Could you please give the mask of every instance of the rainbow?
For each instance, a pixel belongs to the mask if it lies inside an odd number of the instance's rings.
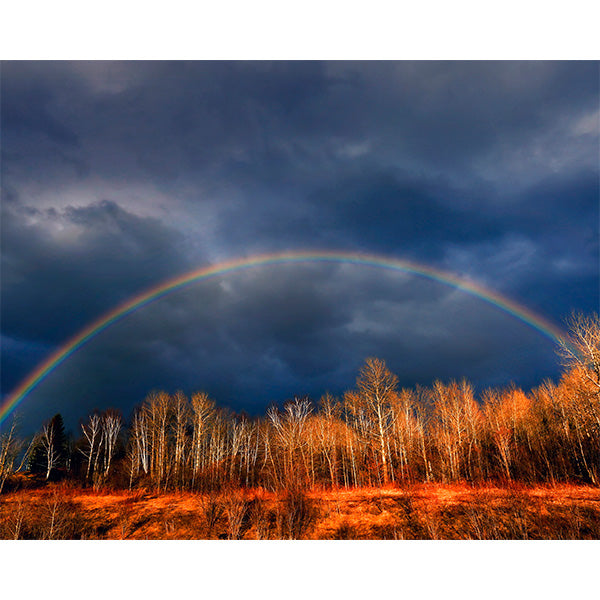
[[[297,251],[267,254],[235,259],[200,268],[163,282],[129,299],[88,325],[60,347],[30,373],[0,406],[0,425],[17,405],[52,372],[75,352],[107,328],[134,312],[172,292],[194,283],[213,277],[261,266],[309,262],[322,262],[345,263],[383,268],[421,276],[453,287],[488,302],[537,330],[559,344],[565,343],[565,334],[550,322],[521,305],[468,279],[460,278],[453,274],[421,264],[384,256],[351,252],[321,251]]]

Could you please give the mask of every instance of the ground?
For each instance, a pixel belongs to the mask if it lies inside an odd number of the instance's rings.
[[[97,490],[58,483],[9,491],[0,496],[0,539],[409,539],[600,539],[600,488],[580,485],[531,486],[515,485],[508,486],[457,484],[421,484],[399,487],[301,491],[276,493],[258,489],[223,490],[211,493]]]

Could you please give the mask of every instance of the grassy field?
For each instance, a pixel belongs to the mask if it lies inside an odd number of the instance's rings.
[[[138,491],[118,491],[82,489],[68,485],[52,484],[35,489],[23,489],[6,493],[0,497],[0,539],[387,539],[600,539],[600,489],[586,486],[563,485],[526,487],[517,485],[508,487],[428,484],[421,484],[403,488],[371,488],[273,493],[258,489],[223,490],[208,494]]]

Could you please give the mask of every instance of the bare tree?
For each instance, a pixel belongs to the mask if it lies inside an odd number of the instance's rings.
[[[392,405],[393,414],[392,445],[400,471],[400,476],[403,480],[411,478],[417,461],[421,460],[423,427],[417,415],[415,395],[411,390],[403,389],[396,397]]]
[[[510,481],[514,476],[514,471],[517,466],[516,462],[519,454],[519,445],[528,420],[532,419],[530,399],[520,390],[511,388],[503,392],[495,390],[486,390],[483,397],[485,407],[484,411],[486,426],[497,453],[497,459],[501,466],[503,475]]]
[[[52,421],[44,425],[42,429],[40,441],[45,453],[46,465],[46,480],[48,480],[52,470],[58,464],[59,456],[56,446],[55,440],[56,436],[55,428]]]
[[[145,402],[147,409],[149,423],[151,456],[150,471],[157,486],[166,483],[167,475],[167,469],[169,424],[171,416],[171,397],[165,392],[161,391],[151,393],[147,398]]]
[[[16,438],[16,420],[13,419],[10,429],[6,432],[0,435],[0,493],[2,493],[3,488],[8,476],[12,474],[14,470],[13,467],[21,446],[20,442]]]
[[[87,448],[80,449],[80,451],[87,460],[86,476],[86,480],[89,480],[90,474],[94,475],[91,468],[93,463],[95,455],[99,453],[101,430],[101,421],[100,417],[96,412],[89,417],[87,424],[82,424],[81,427],[82,431],[87,443]]]
[[[207,441],[209,426],[215,415],[215,404],[205,392],[199,392],[192,395],[191,399],[192,413],[192,446],[191,451],[193,478],[192,483],[193,486],[197,474],[206,466],[208,448]]]
[[[388,484],[390,478],[388,432],[393,428],[395,414],[391,407],[396,397],[397,377],[387,369],[385,361],[375,358],[369,358],[361,369],[357,382],[358,391],[352,393],[356,394],[355,404],[364,410],[364,415],[373,427],[373,434],[379,450],[384,485]]]
[[[342,426],[341,415],[342,407],[339,401],[334,398],[329,394],[325,394],[320,401],[320,413],[316,419],[315,428],[320,451],[325,459],[329,475],[331,486],[333,487],[337,486],[338,480],[338,471],[341,452],[339,448],[339,440],[343,439],[340,434],[340,430]]]
[[[472,466],[471,462],[474,447],[477,443],[479,411],[473,396],[472,386],[464,380],[459,383],[452,381],[448,386],[436,380],[431,391],[433,403],[433,433],[442,462],[441,466],[443,478],[456,480],[464,476],[472,477]]]
[[[283,471],[282,471],[284,486],[300,485],[308,474],[306,459],[305,448],[307,441],[304,435],[306,421],[312,410],[309,400],[297,398],[285,405],[283,414],[274,405],[269,408],[267,415],[275,431],[277,443],[282,452]]]
[[[187,432],[190,419],[190,411],[188,402],[183,392],[179,391],[174,396],[172,401],[173,407],[173,426],[174,448],[174,454],[173,459],[175,475],[178,485],[182,485],[188,444],[187,437]]]
[[[567,339],[561,339],[560,353],[566,366],[572,368],[580,368],[584,376],[594,387],[596,394],[600,396],[600,317],[595,312],[588,316],[581,313],[573,313],[568,322],[570,333]]]
[[[144,474],[148,474],[150,461],[150,440],[148,418],[146,407],[142,406],[141,408],[135,411],[132,422],[130,438],[131,450],[130,454],[131,464],[131,479],[139,474],[140,470],[143,470]]]
[[[104,413],[101,418],[101,423],[104,455],[103,456],[104,467],[103,474],[105,478],[108,476],[114,455],[118,438],[122,425],[121,415],[116,411],[110,410]]]

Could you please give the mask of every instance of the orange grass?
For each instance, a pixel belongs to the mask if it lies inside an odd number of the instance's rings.
[[[425,483],[402,487],[299,491],[284,493],[267,492],[261,489],[236,489],[207,493],[92,490],[57,484],[9,492],[0,496],[0,539],[382,539],[600,539],[600,489],[589,486],[570,485],[536,486],[513,485],[509,486]]]

